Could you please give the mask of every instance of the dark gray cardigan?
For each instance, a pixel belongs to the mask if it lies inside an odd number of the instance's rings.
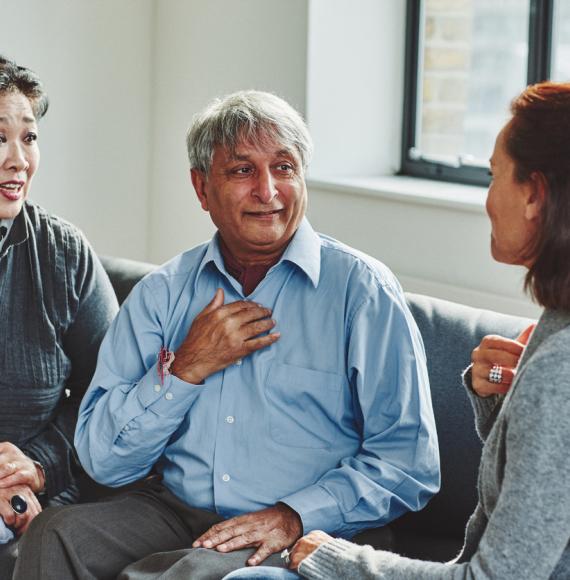
[[[54,503],[69,503],[77,498],[75,476],[79,468],[73,446],[73,438],[79,404],[88,385],[95,366],[98,347],[108,326],[118,309],[115,294],[101,265],[82,233],[69,223],[50,215],[38,206],[27,202],[14,222],[0,254],[0,442],[10,441],[32,458],[40,462],[46,471],[47,499]]]

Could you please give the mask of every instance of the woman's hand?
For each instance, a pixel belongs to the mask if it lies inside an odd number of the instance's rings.
[[[45,484],[45,477],[41,468],[28,457],[16,446],[8,442],[4,442],[0,444],[0,490],[8,489],[14,486],[22,485],[28,487],[35,493],[39,493],[44,490]]]
[[[298,540],[293,547],[290,556],[290,561],[289,568],[293,570],[297,570],[302,561],[316,550],[319,546],[334,539],[324,532],[317,530],[311,532]]]
[[[24,533],[35,516],[37,516],[42,510],[41,506],[35,495],[29,486],[17,485],[6,489],[0,489],[0,514],[6,525],[12,528],[18,536]],[[23,515],[16,514],[12,508],[9,500],[15,495],[20,495],[27,503],[27,509]]]
[[[484,398],[496,394],[503,394],[507,393],[514,379],[518,362],[534,328],[534,324],[527,328],[514,340],[505,338],[500,336],[490,335],[484,337],[479,346],[472,351],[472,388],[478,396]],[[500,383],[489,382],[489,374],[494,365],[501,366],[502,376]]]

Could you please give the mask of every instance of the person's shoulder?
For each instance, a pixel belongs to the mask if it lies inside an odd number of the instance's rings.
[[[144,284],[151,289],[155,289],[159,287],[170,286],[186,283],[187,278],[200,266],[210,242],[205,242],[175,256],[158,267],[145,276],[144,280]]]
[[[517,394],[530,401],[531,405],[535,405],[539,399],[543,400],[548,399],[558,406],[563,405],[570,413],[570,389],[567,378],[570,374],[570,313],[550,313],[549,320],[557,318],[559,322],[558,328],[543,339],[534,352],[529,358],[524,369],[521,369],[520,383],[517,388]]]
[[[51,239],[55,242],[62,241],[79,243],[83,243],[86,239],[81,229],[67,220],[56,215],[48,211],[40,205],[30,202],[25,202],[23,209],[26,214],[29,223],[33,229],[36,236],[43,236],[52,235]]]
[[[546,311],[540,319],[535,332],[541,331],[545,332],[541,327],[546,328],[546,335],[542,340],[532,355],[529,359],[529,364],[536,364],[550,366],[552,360],[557,360],[558,362],[551,370],[556,373],[562,372],[565,373],[570,372],[570,313],[566,312]]]
[[[389,288],[401,291],[400,283],[389,267],[379,260],[367,254],[329,236],[319,233],[321,244],[322,269],[340,270],[351,278],[363,285],[371,285],[383,288]]]

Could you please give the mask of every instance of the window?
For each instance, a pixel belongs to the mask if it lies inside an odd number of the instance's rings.
[[[488,162],[496,135],[509,116],[509,102],[528,84],[551,78],[555,80],[570,80],[570,3],[566,0],[408,0],[404,129],[401,173],[449,181],[486,185],[488,181]]]

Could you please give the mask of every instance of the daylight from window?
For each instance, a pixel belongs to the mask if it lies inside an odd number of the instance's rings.
[[[570,82],[570,2],[567,0],[559,0],[555,2],[553,24],[552,71],[551,80]]]
[[[460,160],[465,164],[486,165],[493,148],[495,136],[508,117],[508,102],[526,86],[528,50],[529,2],[522,0],[427,0],[424,4],[422,19],[418,86],[419,91],[415,148],[422,157],[435,161],[454,164]],[[557,63],[561,74],[568,76],[570,44],[559,44]],[[558,27],[560,37],[570,38],[570,2],[562,1],[558,10],[565,13],[565,19]]]

